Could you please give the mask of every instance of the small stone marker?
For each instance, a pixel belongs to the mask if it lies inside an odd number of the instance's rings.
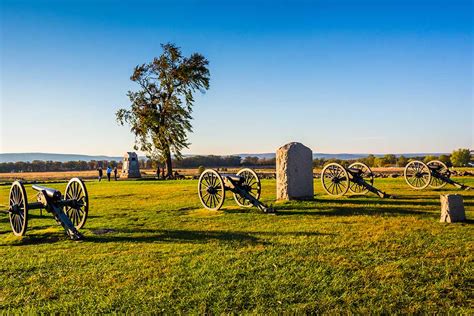
[[[138,158],[136,153],[134,152],[126,152],[124,156],[122,170],[120,177],[121,178],[141,178],[141,174],[140,174]]]
[[[461,195],[453,194],[449,194],[447,195],[440,195],[441,207],[441,215],[440,222],[446,222],[450,223],[455,222],[461,222],[466,220],[464,207],[463,203],[463,199]]]
[[[312,150],[300,143],[294,142],[285,145],[279,148],[276,153],[276,168],[277,190],[277,200],[288,200],[297,199],[304,200],[313,199],[314,195],[313,180],[313,164]]]

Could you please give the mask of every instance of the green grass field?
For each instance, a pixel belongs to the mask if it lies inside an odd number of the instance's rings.
[[[441,191],[414,191],[409,189],[402,178],[392,179],[376,179],[376,184],[385,191],[399,195],[399,199],[382,200],[374,196],[333,198],[324,194],[319,181],[315,181],[315,201],[276,203],[279,215],[269,215],[237,207],[229,194],[222,211],[207,211],[201,207],[196,191],[197,181],[165,181],[87,182],[90,199],[90,216],[83,231],[87,239],[82,242],[69,241],[49,213],[40,217],[38,209],[31,212],[27,237],[17,238],[11,232],[7,216],[0,213],[0,311],[14,313],[101,313],[106,312],[163,313],[276,313],[285,311],[306,312],[405,313],[432,312],[473,313],[473,245],[474,191],[460,191],[451,186]],[[439,224],[440,193],[459,193],[463,195],[468,219],[467,223]],[[266,179],[263,183],[263,201],[271,204],[275,196],[275,181]],[[6,208],[9,186],[1,186],[0,191],[0,208]],[[459,178],[463,182],[474,187],[474,178]],[[64,191],[65,182],[48,185]],[[29,202],[36,198],[28,185]]]

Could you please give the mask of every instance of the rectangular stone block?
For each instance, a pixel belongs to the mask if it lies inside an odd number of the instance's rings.
[[[463,199],[461,195],[453,194],[446,195],[440,195],[441,209],[441,215],[440,222],[446,222],[450,223],[455,222],[461,222],[466,220],[465,211],[463,203]]]
[[[288,200],[297,199],[304,200],[313,199],[314,194],[313,181],[313,164],[312,150],[300,143],[292,142],[281,147],[277,150],[276,157],[277,198],[279,200]]]

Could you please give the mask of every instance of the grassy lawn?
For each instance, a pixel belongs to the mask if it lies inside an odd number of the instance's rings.
[[[12,235],[7,215],[0,215],[0,310],[15,313],[33,312],[90,313],[104,312],[167,313],[217,313],[240,312],[260,313],[289,311],[306,312],[429,312],[473,313],[473,245],[474,191],[460,191],[451,186],[441,191],[414,191],[409,189],[403,179],[376,179],[376,185],[389,193],[398,194],[398,199],[382,200],[374,196],[333,198],[324,194],[319,181],[315,181],[315,201],[276,203],[279,215],[266,215],[253,210],[238,208],[229,194],[222,211],[207,211],[202,208],[197,196],[197,181],[156,182],[152,181],[87,182],[90,199],[90,215],[83,232],[87,239],[82,242],[70,242],[49,214],[40,215],[38,210],[31,211],[27,237],[19,238]],[[439,224],[440,196],[441,192],[463,194],[469,222],[460,224]],[[264,180],[263,201],[270,204],[275,196],[275,180]],[[6,208],[9,186],[1,186],[0,191],[0,208]],[[462,182],[474,186],[474,178],[460,178]],[[29,201],[35,201],[34,193],[28,185]],[[63,191],[66,183],[49,184]]]

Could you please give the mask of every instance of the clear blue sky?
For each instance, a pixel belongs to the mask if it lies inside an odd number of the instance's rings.
[[[458,147],[473,147],[473,1],[461,1],[212,1],[1,1],[1,152],[50,152],[119,155],[132,148],[133,138],[128,128],[116,125],[114,112],[128,105],[126,90],[137,88],[128,80],[133,67],[160,54],[160,43],[175,42],[187,54],[198,51],[210,60],[211,87],[207,94],[197,96],[194,112],[194,133],[190,134],[191,147],[186,153],[205,154],[225,154],[251,152],[271,152],[288,141],[301,141],[316,152],[343,153],[449,152]]]

